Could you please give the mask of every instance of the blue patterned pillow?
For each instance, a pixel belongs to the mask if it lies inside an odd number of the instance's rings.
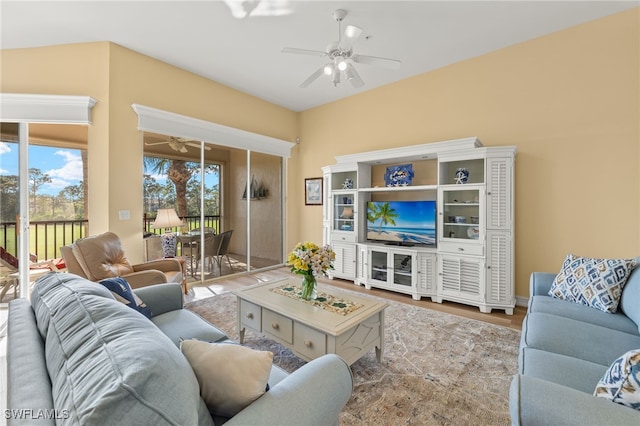
[[[148,317],[146,318],[151,318],[152,314],[151,310],[146,305],[132,290],[128,282],[124,279],[120,277],[110,278],[99,281],[99,283],[107,288],[117,300]]]
[[[595,308],[605,312],[613,313],[617,311],[622,291],[628,277],[636,264],[635,259],[603,259],[580,257],[569,254],[566,258],[559,273],[554,280],[548,294],[553,297],[577,303]]]
[[[594,392],[594,396],[601,397],[640,411],[640,349],[635,349],[628,352],[614,361],[599,382]]]

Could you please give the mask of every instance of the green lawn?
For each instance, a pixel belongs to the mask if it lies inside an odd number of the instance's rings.
[[[29,250],[31,254],[37,254],[38,260],[42,260],[60,257],[59,247],[69,244],[81,237],[85,236],[85,225],[80,222],[69,222],[42,223],[30,225],[30,246]],[[15,226],[0,227],[0,244],[6,244],[5,250],[15,256],[17,247],[16,240],[17,236]]]

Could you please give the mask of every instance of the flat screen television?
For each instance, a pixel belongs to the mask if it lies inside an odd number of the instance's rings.
[[[371,201],[367,203],[367,240],[397,245],[414,246],[412,245],[431,246],[436,246],[436,201],[431,200],[427,201]]]

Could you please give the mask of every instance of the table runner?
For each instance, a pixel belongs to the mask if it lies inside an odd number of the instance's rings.
[[[302,291],[301,286],[286,284],[282,286],[271,288],[270,291],[309,304],[340,315],[345,316],[350,313],[355,311],[363,306],[362,304],[346,299],[334,296],[324,292],[318,291],[316,300],[305,300],[300,297]]]

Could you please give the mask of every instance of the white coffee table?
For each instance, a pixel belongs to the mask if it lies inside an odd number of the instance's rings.
[[[276,289],[289,288],[300,285],[301,277],[292,277],[255,285],[232,292],[238,297],[238,326],[240,343],[243,343],[246,329],[252,330],[280,343],[289,348],[299,357],[308,361],[329,353],[339,354],[350,365],[375,347],[377,361],[382,362],[384,347],[384,311],[388,304],[340,291],[333,287],[319,285],[319,293],[328,295],[335,299],[337,307],[319,302],[318,306],[310,302],[297,299],[292,293],[284,290],[272,291]],[[342,310],[340,301],[347,301],[348,308]]]

